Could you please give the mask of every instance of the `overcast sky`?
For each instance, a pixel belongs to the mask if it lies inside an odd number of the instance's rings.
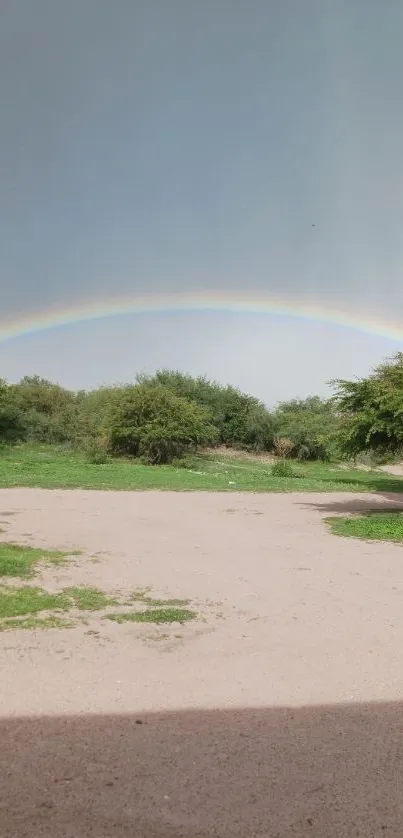
[[[395,0],[152,0],[2,0],[0,35],[0,211],[1,229],[0,319],[24,316],[49,307],[144,291],[223,289],[290,295],[396,322],[403,309],[402,253],[403,245],[403,3]],[[397,343],[339,328],[266,315],[168,314],[121,317],[63,328],[0,343],[0,375],[13,379],[35,372],[75,388],[131,379],[137,371],[169,366],[239,384],[271,404],[280,399],[326,391],[326,381],[331,377],[360,375],[400,347]]]

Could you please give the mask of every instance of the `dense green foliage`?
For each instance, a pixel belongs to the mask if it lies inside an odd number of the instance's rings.
[[[336,456],[338,452],[338,437],[340,423],[331,401],[326,401],[315,396],[302,400],[294,400],[280,404],[275,414],[276,433],[278,437],[289,439],[293,445],[289,455],[302,460],[317,460],[328,461]]]
[[[166,370],[162,370],[152,377],[139,376],[136,384],[107,387],[102,387],[94,391],[74,393],[38,377],[25,377],[18,384],[10,385],[0,382],[0,442],[24,441],[30,443],[67,444],[86,452],[89,461],[95,464],[106,463],[109,454],[140,457],[150,463],[161,464],[182,457],[196,448],[218,444],[257,452],[273,450],[275,418],[259,400],[232,387]]]
[[[73,392],[36,376],[23,378],[18,384],[10,385],[0,379],[0,445],[22,442],[68,446],[83,452],[90,463],[100,465],[107,463],[110,457],[122,456],[140,458],[149,464],[167,464],[208,446],[223,446],[256,453],[272,452],[282,459],[331,461],[341,456],[356,457],[364,452],[369,456],[387,456],[403,450],[403,352],[393,359],[381,365],[366,379],[351,381],[336,381],[336,396],[326,400],[315,396],[283,402],[271,411],[258,399],[231,386],[224,386],[203,377],[194,378],[177,371],[160,370],[153,376],[139,376],[134,384],[104,387],[88,392]]]
[[[113,454],[141,457],[151,464],[165,464],[181,458],[201,446],[212,444],[216,441],[216,432],[210,421],[210,415],[204,408],[184,397],[177,395],[170,389],[161,385],[153,385],[143,383],[122,389],[120,398],[114,403],[107,423],[109,446]]]
[[[222,386],[215,382],[210,382],[205,377],[194,378],[176,371],[163,370],[158,372],[152,377],[139,377],[141,382],[150,385],[161,385],[171,390],[177,395],[189,400],[208,410],[213,424],[217,432],[216,437],[218,444],[258,451],[270,450],[273,444],[274,434],[274,424],[272,415],[258,399],[243,393],[231,386]]]
[[[29,442],[70,443],[80,440],[80,430],[83,434],[84,429],[80,427],[81,417],[76,395],[58,385],[36,376],[32,377],[24,377],[17,385],[13,385],[8,388],[9,398],[23,428],[22,438]]]
[[[382,455],[399,453],[403,448],[403,353],[398,353],[394,358],[378,366],[371,375],[364,379],[353,381],[338,380],[334,382],[337,387],[335,406],[342,420],[340,443],[342,449],[347,455],[354,456],[363,451],[373,451]]]
[[[11,443],[24,439],[25,435],[25,425],[22,413],[16,404],[11,389],[6,382],[0,379],[0,443]]]

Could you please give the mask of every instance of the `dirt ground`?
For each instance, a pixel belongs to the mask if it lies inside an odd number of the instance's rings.
[[[337,494],[226,494],[132,493],[14,489],[0,491],[0,525],[5,539],[37,546],[84,551],[65,566],[46,568],[36,581],[52,590],[78,584],[92,584],[108,592],[150,587],[154,596],[189,598],[201,618],[191,624],[162,627],[119,625],[93,617],[89,624],[66,630],[5,632],[0,635],[0,838],[208,838],[258,838],[403,836],[403,797],[400,790],[403,759],[403,547],[331,537],[321,519],[329,515],[398,505],[399,497]]]
[[[399,477],[403,476],[403,463],[394,463],[396,464],[391,464],[384,466],[381,467],[381,471],[382,470],[395,476]]]

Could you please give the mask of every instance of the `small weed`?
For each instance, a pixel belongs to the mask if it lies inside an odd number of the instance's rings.
[[[184,599],[154,599],[147,596],[143,601],[145,605],[155,608],[184,608],[190,604],[190,600]]]
[[[43,560],[56,564],[60,564],[66,561],[67,557],[74,554],[52,550],[48,550],[10,543],[0,543],[0,576],[4,576],[24,578],[32,577],[36,564]]]
[[[150,607],[179,607],[179,608],[188,606],[190,603],[190,599],[175,599],[177,598],[163,599],[153,598],[148,595],[148,591],[140,590],[133,593],[131,597],[132,601],[136,602],[140,602]]]
[[[107,619],[120,623],[128,622],[147,623],[181,623],[197,619],[196,612],[183,608],[161,608],[150,610],[107,615]]]
[[[361,539],[366,540],[373,540],[395,542],[403,542],[403,511],[398,510],[392,511],[386,510],[382,512],[368,512],[362,515],[350,517],[330,517],[325,519],[325,523],[329,526],[332,533],[336,535]]]

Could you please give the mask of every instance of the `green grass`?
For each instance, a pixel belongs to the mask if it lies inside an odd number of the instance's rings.
[[[70,554],[64,552],[52,550],[48,550],[10,543],[1,542],[0,545],[0,576],[4,576],[24,578],[31,578],[38,562],[45,560],[54,564],[58,564],[63,563]],[[76,551],[73,555],[77,555]]]
[[[0,619],[36,614],[42,611],[67,611],[71,606],[71,599],[63,594],[65,593],[52,594],[42,589],[36,587],[26,586],[21,588],[4,586],[0,588]]]
[[[197,618],[196,612],[188,609],[167,607],[165,608],[157,608],[144,611],[109,614],[106,618],[121,624],[126,622],[147,623],[181,623],[193,620]]]
[[[129,490],[214,491],[225,492],[240,491],[263,492],[345,491],[392,492],[403,492],[403,479],[380,472],[339,467],[335,464],[310,463],[292,464],[298,477],[279,477],[271,474],[270,464],[244,457],[230,458],[206,454],[194,459],[194,467],[190,469],[167,466],[152,467],[130,460],[113,460],[104,464],[96,465],[85,462],[85,454],[58,447],[22,445],[3,449],[0,458],[0,487],[20,486],[50,488],[73,488]]]
[[[74,607],[82,611],[91,611],[100,610],[108,606],[117,605],[117,600],[108,596],[103,592],[95,588],[85,587],[79,587],[67,588],[56,594],[50,593],[40,588],[31,586],[17,587],[1,586],[0,591],[0,619],[37,614],[43,611],[67,611]]]
[[[27,585],[21,586],[8,586],[0,583],[0,631],[20,629],[68,628],[74,626],[74,620],[64,619],[52,612],[68,612],[75,608],[82,612],[98,612],[109,607],[120,605],[119,598],[111,596],[96,587],[86,586],[76,586],[64,588],[60,593],[51,593],[41,588]],[[196,618],[196,614],[185,607],[189,604],[189,600],[181,599],[161,599],[150,596],[150,588],[136,590],[126,599],[126,603],[141,603],[147,607],[146,611],[110,615],[110,619],[122,623],[126,621],[161,623],[184,622]],[[37,562],[44,559],[58,563],[64,560],[68,554],[58,551],[46,551],[21,545],[0,543],[0,577],[18,577],[25,579],[32,575]]]
[[[75,607],[84,611],[98,611],[109,606],[118,605],[118,600],[107,595],[102,591],[96,588],[82,586],[84,587],[71,587],[64,589],[63,594],[68,597],[73,601]]]
[[[15,629],[56,628],[68,628],[74,626],[74,619],[62,619],[57,612],[70,612],[74,607],[82,612],[98,612],[109,607],[119,605],[119,599],[108,595],[94,587],[68,587],[57,593],[50,593],[41,588],[26,585],[19,587],[0,585],[0,631]],[[182,623],[197,618],[197,613],[182,606],[189,605],[189,600],[169,599],[154,599],[148,595],[148,591],[137,591],[129,599],[133,602],[140,602],[147,606],[147,610],[106,615],[108,619],[121,623],[127,622],[170,623],[177,622]]]
[[[56,628],[71,628],[75,625],[71,621],[54,616],[42,617],[29,616],[21,619],[13,618],[6,619],[0,622],[0,631],[9,630],[18,630],[23,629],[30,630]]]
[[[403,542],[403,511],[397,511],[373,512],[368,512],[364,514],[351,517],[330,517],[325,519],[333,534],[346,537],[351,537],[366,540],[373,540],[395,542]]]

